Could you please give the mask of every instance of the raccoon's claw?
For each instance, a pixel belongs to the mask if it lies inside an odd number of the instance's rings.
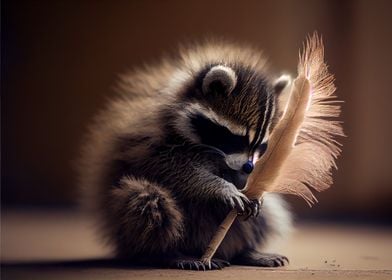
[[[258,265],[260,266],[267,267],[278,267],[286,265],[284,264],[289,264],[289,261],[287,257],[277,254],[260,254],[258,261]]]
[[[241,255],[236,257],[237,258],[233,260],[234,264],[245,265],[249,266],[272,267],[280,267],[285,265],[289,263],[289,261],[287,257],[278,254],[264,253],[259,252],[254,250],[249,250],[251,251],[246,252]]]
[[[251,217],[256,217],[259,215],[261,207],[261,201],[257,199],[251,199],[253,200],[249,200],[249,205],[248,203],[245,207],[245,213],[243,214],[244,220],[248,220]]]
[[[245,212],[249,204],[251,203],[249,199],[243,194],[238,192],[239,193],[233,196],[232,196],[228,199],[228,203],[231,209],[236,209],[239,215],[243,215]]]
[[[204,270],[202,271],[209,270],[219,270],[224,268],[225,267],[230,266],[230,263],[224,260],[216,259],[212,259],[211,262],[210,266],[206,265],[201,261],[197,259],[180,259],[173,262],[172,267],[174,268],[186,270],[199,270],[197,271]]]
[[[245,218],[246,220],[250,218],[252,215],[252,217],[256,217],[260,214],[261,204],[260,200],[256,199],[251,199],[251,203],[247,209],[247,217]]]
[[[212,259],[211,262],[211,268],[210,268],[211,270],[215,269],[219,269],[219,270],[224,268],[225,267],[231,266],[229,265],[231,264],[227,261],[219,259]]]

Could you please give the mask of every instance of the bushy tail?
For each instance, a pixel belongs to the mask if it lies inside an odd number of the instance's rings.
[[[119,186],[112,189],[109,196],[108,207],[110,207],[103,212],[107,214],[105,227],[107,227],[109,234],[109,239],[114,242],[117,255],[121,257],[126,257],[161,254],[172,250],[181,239],[183,228],[183,217],[169,191],[147,181],[128,177],[124,177],[121,181]]]

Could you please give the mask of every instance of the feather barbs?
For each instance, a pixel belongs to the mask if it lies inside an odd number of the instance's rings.
[[[283,164],[279,176],[275,182],[274,191],[277,192],[297,195],[303,198],[310,205],[318,201],[309,189],[311,188],[317,191],[322,191],[328,188],[332,183],[332,169],[337,168],[335,161],[341,152],[341,145],[336,138],[344,135],[341,122],[337,120],[341,113],[340,105],[341,101],[337,100],[334,94],[336,88],[334,84],[334,76],[328,71],[328,67],[324,60],[324,48],[322,40],[315,32],[312,36],[307,39],[302,52],[300,54],[298,68],[298,76],[304,75],[309,80],[311,87],[311,98],[309,107],[305,114],[305,117],[298,134],[296,142],[292,150]]]

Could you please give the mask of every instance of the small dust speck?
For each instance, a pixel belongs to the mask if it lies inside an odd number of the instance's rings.
[[[324,263],[328,263],[327,259],[326,261],[325,259]]]

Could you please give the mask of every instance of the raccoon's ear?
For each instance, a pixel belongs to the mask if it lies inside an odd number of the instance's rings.
[[[204,94],[215,92],[221,94],[229,94],[234,88],[237,82],[237,77],[233,69],[229,67],[221,65],[218,65],[211,68],[206,74],[203,79],[202,86],[202,90]]]
[[[284,109],[285,108],[288,101],[289,93],[289,89],[292,82],[292,79],[290,75],[281,75],[280,77],[275,80],[273,84],[274,92],[277,97],[277,106],[279,114],[278,115],[283,113]]]
[[[280,95],[284,90],[286,88],[291,84],[292,79],[290,75],[289,75],[283,74],[285,75],[282,75],[274,81],[273,86],[275,94]]]

